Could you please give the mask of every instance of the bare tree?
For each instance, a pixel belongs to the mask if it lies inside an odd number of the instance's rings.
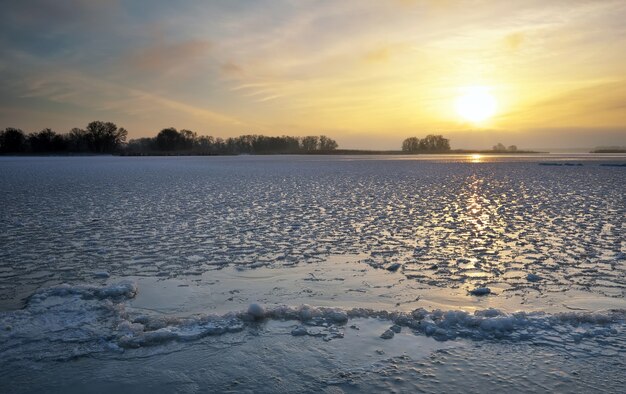
[[[318,149],[319,138],[316,136],[307,136],[302,138],[301,142],[302,148],[305,151],[314,151]]]
[[[498,145],[493,146],[492,150],[498,152],[504,152],[508,149],[501,143],[496,144]]]
[[[402,151],[410,153],[419,152],[420,142],[419,138],[415,137],[410,137],[406,139],[405,139],[402,144]]]
[[[450,145],[449,140],[445,138],[441,135],[427,135],[424,139],[420,139],[416,137],[411,137],[404,140],[402,146],[402,150],[409,153],[428,152],[445,152],[450,150]]]
[[[25,141],[26,141],[26,137],[24,133],[21,129],[11,128],[6,128],[4,131],[0,132],[0,152],[5,153],[20,153],[25,151],[26,146]]]
[[[122,144],[126,141],[127,131],[123,128],[118,128],[115,124],[111,122],[93,121],[86,126],[86,133],[87,141],[91,151],[95,153],[111,153],[122,146]]]
[[[319,137],[319,149],[322,151],[330,151],[335,150],[338,146],[338,144],[333,140],[323,135]]]

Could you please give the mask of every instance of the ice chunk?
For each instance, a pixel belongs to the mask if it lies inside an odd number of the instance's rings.
[[[348,321],[348,317],[345,311],[336,310],[332,310],[327,313],[327,318],[334,322],[339,323],[344,323]]]
[[[262,319],[265,317],[265,310],[261,305],[254,303],[250,305],[248,309],[248,315],[257,320]]]
[[[541,280],[541,277],[535,274],[529,273],[526,278],[528,282],[536,282]]]
[[[118,298],[129,299],[135,297],[137,290],[137,285],[133,282],[122,282],[109,286],[95,290],[95,296],[102,299],[114,299]]]
[[[470,291],[470,294],[476,296],[483,296],[488,295],[491,293],[491,289],[487,287],[478,287]]]
[[[296,336],[303,336],[308,334],[306,327],[300,326],[298,326],[291,331],[291,335]]]

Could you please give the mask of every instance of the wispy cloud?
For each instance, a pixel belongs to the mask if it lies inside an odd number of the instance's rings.
[[[207,54],[211,47],[211,42],[207,40],[191,40],[175,43],[162,43],[149,47],[140,49],[130,57],[130,63],[143,71],[156,72],[167,72],[174,68],[188,68],[190,63]]]
[[[92,108],[100,112],[105,111],[111,111],[130,115],[145,114],[154,116],[165,111],[178,111],[211,123],[223,124],[242,125],[243,123],[235,118],[216,111],[177,100],[153,93],[73,72],[59,72],[39,76],[25,81],[22,98],[39,98],[72,105],[84,109]]]

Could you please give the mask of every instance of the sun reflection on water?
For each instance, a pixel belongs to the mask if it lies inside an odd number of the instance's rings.
[[[469,279],[466,283],[469,287],[491,285],[499,277],[503,269],[502,263],[507,259],[507,254],[502,252],[505,244],[506,222],[500,213],[501,201],[485,192],[489,185],[485,179],[475,176],[469,179],[466,190],[461,194],[465,202],[463,209],[459,216],[459,236],[466,241],[466,248],[461,252],[462,258],[457,260],[456,273]],[[471,162],[479,162],[483,158],[479,155],[471,155]]]
[[[482,156],[479,154],[472,154],[470,157],[470,162],[473,163],[481,163],[482,161]]]

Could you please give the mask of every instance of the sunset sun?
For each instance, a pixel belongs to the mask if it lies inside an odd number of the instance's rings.
[[[455,107],[458,115],[465,120],[476,123],[484,121],[490,118],[495,114],[497,106],[496,100],[486,87],[472,87],[464,89],[462,93],[456,98]]]

